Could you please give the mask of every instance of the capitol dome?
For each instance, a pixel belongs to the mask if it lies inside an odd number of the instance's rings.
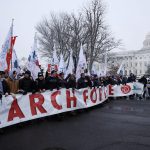
[[[146,36],[144,41],[143,44],[143,49],[150,49],[150,31]]]

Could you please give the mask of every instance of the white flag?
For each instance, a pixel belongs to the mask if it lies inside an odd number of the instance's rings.
[[[59,72],[63,72],[64,73],[66,69],[66,67],[62,53],[60,56],[60,60],[59,64],[58,69]]]
[[[82,44],[81,45],[79,56],[79,59],[76,72],[76,79],[79,79],[80,78],[80,74],[83,73],[84,73],[85,69],[87,69],[87,65],[86,58],[84,54]]]
[[[59,61],[57,56],[56,49],[55,45],[54,44],[53,55],[51,64],[53,65],[57,65],[58,66],[59,65]]]
[[[66,72],[65,76],[66,75],[67,76],[69,74],[73,74],[74,72],[74,64],[72,55],[73,53],[71,48],[70,53],[68,66]]]
[[[107,74],[107,50],[105,53],[105,60],[104,67],[103,76],[106,76]]]

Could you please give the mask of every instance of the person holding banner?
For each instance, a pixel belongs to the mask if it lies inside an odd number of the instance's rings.
[[[59,75],[59,87],[62,88],[67,88],[67,82],[65,78],[64,80],[64,73],[62,71]]]
[[[50,76],[49,75],[46,79],[46,88],[47,90],[51,90],[52,91],[54,89],[59,89],[59,80],[57,74],[58,73],[54,70],[52,70]]]
[[[140,83],[144,84],[144,87],[143,98],[145,98],[146,92],[146,90],[147,80],[145,76],[142,76],[139,80]]]
[[[46,82],[42,72],[40,72],[38,73],[38,77],[35,81],[36,85],[36,91],[39,92],[45,92],[46,88]]]
[[[92,87],[92,83],[89,77],[87,75],[86,77],[84,73],[81,73],[81,77],[78,79],[77,84],[77,88],[79,89],[88,87]]]
[[[69,74],[66,79],[67,81],[67,88],[70,88],[75,89],[76,87],[76,79],[74,74]]]
[[[129,83],[134,82],[136,82],[136,76],[132,73],[130,73],[130,77],[129,75],[127,82]]]
[[[17,73],[14,69],[14,71],[10,71],[9,76],[6,80],[7,83],[10,91],[8,92],[16,94],[18,92],[19,88],[19,80],[17,78]]]
[[[23,78],[19,80],[19,92],[23,94],[24,95],[25,95],[29,92],[35,93],[36,90],[35,83],[31,76],[31,72],[27,70],[25,73],[24,77]]]
[[[97,75],[95,74],[94,73],[92,80],[92,86],[95,87],[99,87],[100,85],[100,83]]]

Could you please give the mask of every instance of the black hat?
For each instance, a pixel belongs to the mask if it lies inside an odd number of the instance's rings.
[[[59,76],[64,75],[64,73],[62,71],[60,74],[59,72]]]
[[[2,71],[0,71],[0,75],[6,74]]]
[[[40,77],[44,75],[42,74],[44,73],[40,72],[38,73],[38,77]]]
[[[26,74],[31,75],[31,73],[28,69],[25,73]]]
[[[56,71],[54,70],[52,70],[51,73],[52,74],[56,73]]]

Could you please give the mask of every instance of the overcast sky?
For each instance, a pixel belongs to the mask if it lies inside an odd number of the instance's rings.
[[[49,16],[50,12],[54,11],[55,12],[63,12],[61,11],[70,12],[76,12],[80,10],[82,6],[87,4],[91,0],[0,0],[0,47],[4,41],[11,23],[11,19],[13,18],[15,19],[14,24],[14,34],[18,36],[15,46],[15,48],[18,54],[19,58],[25,56],[27,57],[33,43],[33,39],[35,31],[35,27],[37,23],[41,21],[42,17]],[[127,50],[137,50],[142,48],[142,44],[146,34],[150,31],[150,0],[103,0],[106,4],[107,8],[106,21],[115,37],[123,40],[124,48]]]

